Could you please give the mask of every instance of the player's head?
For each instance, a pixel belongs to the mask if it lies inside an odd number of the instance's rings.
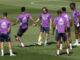
[[[25,7],[21,7],[21,12],[25,12],[26,8]]]
[[[48,13],[48,9],[45,7],[43,7],[42,10],[44,14]]]
[[[70,3],[70,7],[73,11],[76,7],[76,4],[74,3]]]
[[[7,15],[7,12],[4,12],[3,15],[3,17],[7,17],[8,13]]]
[[[62,15],[62,11],[60,10],[57,11],[58,16],[61,16]]]
[[[62,12],[66,12],[66,7],[62,7]]]

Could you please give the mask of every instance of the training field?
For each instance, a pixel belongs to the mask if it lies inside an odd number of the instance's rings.
[[[35,43],[37,43],[39,33],[39,29],[37,29],[37,27],[32,26],[32,22],[30,20],[29,23],[29,29],[24,34],[22,38],[24,43],[26,47],[25,48],[21,48],[19,42],[16,42],[15,38],[13,37],[16,35],[20,24],[17,25],[13,27],[12,25],[12,28],[11,37],[13,49],[14,53],[18,56],[14,57],[10,57],[8,51],[9,53],[8,48],[8,46],[5,42],[5,56],[3,57],[0,56],[0,60],[65,60],[63,59],[68,60],[80,60],[80,47],[73,47],[73,50],[70,50],[71,54],[72,55],[68,56],[66,55],[66,51],[64,48],[61,52],[62,55],[58,57],[56,55],[56,45],[55,36],[52,35],[52,31],[50,31],[49,41],[49,45],[47,46],[35,46]],[[0,18],[2,18],[2,13],[4,12],[8,12],[8,19],[11,20],[12,23],[16,21],[18,15],[21,13],[20,8],[24,6],[25,6],[27,10],[26,11],[31,14],[34,19],[36,20],[39,16],[42,11],[41,10],[42,7],[45,6],[48,8],[50,13],[52,14],[54,20],[54,17],[56,17],[56,10],[61,9],[61,7],[66,6],[67,8],[67,12],[69,12],[72,16],[72,12],[69,7],[70,2],[74,2],[77,3],[77,7],[80,11],[80,0],[0,0]],[[75,39],[75,35],[74,28],[73,26],[71,34],[73,42],[74,44]],[[42,41],[44,41],[45,37],[45,35],[44,33]]]

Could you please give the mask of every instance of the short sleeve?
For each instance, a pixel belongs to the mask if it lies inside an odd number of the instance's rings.
[[[11,22],[9,20],[8,23],[8,27],[11,26]]]
[[[39,19],[42,19],[42,14],[40,14]]]
[[[76,15],[79,16],[79,11],[77,9]]]
[[[20,16],[18,16],[17,21],[20,21]]]
[[[69,15],[69,20],[71,20],[71,15]]]
[[[50,14],[49,17],[50,21],[52,18],[52,16]]]
[[[32,17],[29,13],[28,16],[29,19],[32,18]]]
[[[55,18],[53,22],[53,24],[57,24],[57,18]]]

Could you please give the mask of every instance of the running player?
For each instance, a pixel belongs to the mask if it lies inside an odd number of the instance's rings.
[[[70,34],[71,30],[70,28],[72,28],[72,20],[70,14],[66,13],[66,8],[64,7],[62,7],[62,17],[65,17],[67,21],[67,26],[68,32],[66,32],[66,34],[68,38],[70,46],[70,49],[72,49],[72,42]],[[60,49],[62,49],[62,42],[60,45]]]
[[[16,41],[17,39],[21,44],[22,48],[24,48],[24,45],[21,38],[23,34],[28,28],[28,22],[30,18],[31,20],[35,25],[35,23],[33,19],[30,14],[26,13],[26,11],[25,7],[22,7],[21,10],[22,14],[19,15],[16,22],[12,25],[14,26],[15,25],[19,22],[21,22],[21,24],[17,34],[18,35],[14,37],[16,37]]]
[[[54,19],[53,26],[53,36],[54,34],[55,26],[57,26],[56,36],[57,44],[57,56],[61,55],[60,54],[60,50],[59,52],[60,47],[60,43],[61,37],[64,41],[65,47],[66,47],[67,55],[71,54],[69,52],[68,45],[66,39],[67,41],[67,37],[65,31],[66,30],[67,32],[67,23],[65,18],[63,16],[62,18],[62,13],[59,9],[59,11],[57,11],[58,16]]]
[[[10,56],[16,56],[14,53],[13,55],[11,43],[10,35],[9,35],[11,31],[11,23],[7,18],[7,13],[5,13],[7,12],[3,13],[3,19],[0,20],[0,36],[1,48],[1,56],[4,56],[4,41],[8,42],[9,48]]]
[[[38,45],[41,45],[42,35],[44,31],[46,34],[44,45],[46,46],[47,44],[49,34],[49,30],[53,29],[52,28],[52,17],[50,13],[48,13],[48,9],[45,7],[43,7],[42,10],[43,11],[40,15],[40,16],[36,21],[37,24],[41,19],[42,21],[40,29],[40,32],[38,41]]]
[[[79,34],[80,22],[80,16],[79,12],[76,8],[76,4],[74,3],[70,3],[70,7],[72,11],[73,10],[74,23],[75,29],[76,41],[74,45],[75,46],[80,46],[78,39],[79,37],[78,38]]]

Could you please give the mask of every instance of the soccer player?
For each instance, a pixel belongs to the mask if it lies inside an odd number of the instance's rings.
[[[17,55],[13,54],[12,50],[11,43],[10,35],[9,35],[11,31],[11,23],[7,18],[7,13],[5,13],[7,12],[3,13],[3,19],[0,20],[0,36],[1,48],[1,56],[4,56],[4,41],[8,42],[9,48],[10,56],[15,56]]]
[[[76,8],[76,4],[74,3],[70,3],[70,7],[72,11],[73,10],[74,23],[75,29],[76,41],[74,45],[75,46],[80,46],[78,39],[79,37],[78,38],[79,34],[80,22],[80,16],[79,12]]]
[[[50,30],[52,29],[52,17],[50,13],[48,13],[48,9],[45,7],[42,8],[42,14],[41,12],[40,16],[36,21],[37,24],[41,19],[42,21],[40,29],[40,32],[38,40],[38,45],[41,45],[42,35],[44,31],[46,34],[44,45],[46,46],[48,41],[49,31]]]
[[[59,11],[57,11],[58,16],[54,19],[53,26],[53,34],[54,36],[55,26],[57,26],[56,36],[57,44],[57,56],[61,55],[60,54],[60,50],[59,52],[60,47],[60,43],[61,37],[64,41],[65,47],[66,47],[67,55],[71,54],[69,52],[68,45],[66,39],[67,41],[67,37],[65,31],[66,30],[67,32],[67,23],[65,18],[63,16],[62,18],[62,13],[59,9]]]
[[[20,22],[21,22],[20,27],[18,31],[17,36],[15,36],[17,41],[19,41],[21,44],[22,48],[24,48],[24,45],[21,38],[23,34],[28,28],[28,23],[29,19],[35,24],[34,20],[33,19],[29,13],[26,13],[26,11],[25,7],[22,7],[21,10],[22,14],[19,15],[16,22],[13,24],[13,26]]]
[[[72,42],[70,34],[72,26],[72,20],[70,14],[69,15],[66,11],[66,8],[64,7],[62,7],[62,17],[65,17],[67,22],[67,26],[68,32],[66,32],[66,34],[68,38],[70,46],[70,49],[72,49]],[[60,45],[60,49],[62,49],[62,42]]]

